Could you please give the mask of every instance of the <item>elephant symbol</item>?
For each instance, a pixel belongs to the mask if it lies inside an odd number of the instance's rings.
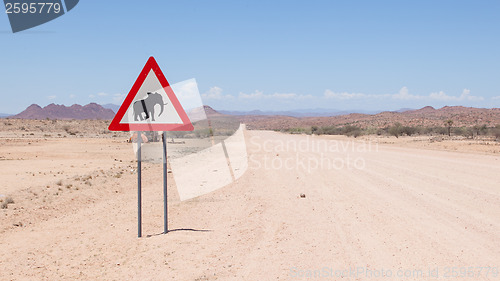
[[[162,96],[158,93],[154,93],[148,92],[147,97],[141,100],[135,101],[133,105],[134,117],[134,121],[143,121],[151,117],[151,121],[155,121],[155,106],[160,104],[160,111],[158,115],[159,117],[163,113],[164,107],[167,103],[164,104]]]

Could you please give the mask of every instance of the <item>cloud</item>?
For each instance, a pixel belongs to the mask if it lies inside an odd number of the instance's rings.
[[[452,96],[448,95],[442,91],[436,93],[432,93],[428,96],[433,100],[448,101],[480,101],[485,99],[482,97],[476,96],[472,96],[469,89],[464,89],[461,95],[459,96]]]
[[[171,88],[177,97],[183,108],[188,110],[194,108],[201,107],[203,104],[198,88],[196,80],[193,78],[191,79],[185,80],[175,84],[171,85]]]
[[[452,96],[447,94],[443,91],[435,92],[431,93],[428,95],[414,95],[410,94],[407,87],[402,87],[398,94],[391,95],[394,99],[411,100],[423,100],[446,101],[480,101],[485,99],[482,97],[476,96],[472,96],[469,89],[464,89],[460,96]]]
[[[92,94],[90,94],[89,97],[91,98],[95,98],[96,96]]]
[[[222,92],[224,91],[219,87],[215,86],[213,87],[212,87],[205,93],[201,95],[203,99],[207,99],[218,100],[232,98],[234,97],[231,95],[224,95]]]
[[[324,95],[325,98],[332,98],[342,100],[358,99],[379,98],[391,98],[397,100],[407,100],[448,101],[480,101],[485,99],[479,96],[475,96],[471,95],[469,89],[464,89],[460,96],[454,96],[448,95],[442,91],[430,93],[429,95],[418,95],[410,94],[409,89],[405,86],[400,89],[398,93],[394,94],[378,94],[350,93],[345,92],[337,93],[330,90],[329,89],[325,90]]]
[[[271,95],[270,96],[274,98],[285,99],[308,99],[312,98],[312,95],[306,95],[291,93],[275,93]]]
[[[405,100],[420,100],[425,98],[425,96],[415,95],[410,94],[408,88],[405,86],[400,89],[400,90],[397,94],[393,94],[392,97],[392,98],[396,99]]]
[[[496,97],[492,97],[492,100],[500,100],[500,96],[494,96]]]
[[[328,89],[324,91],[324,93],[323,97],[329,99],[335,99],[344,100],[370,98],[380,98],[389,97],[389,95],[385,94],[370,94],[358,93],[338,92],[334,92]]]
[[[334,92],[328,89],[324,91],[324,97],[328,99],[334,99],[347,100],[352,99],[367,98],[371,96],[362,93],[358,93],[338,92]]]
[[[46,97],[49,99],[52,100],[56,98],[56,95],[51,95]]]
[[[102,92],[101,92],[96,95],[100,96],[106,96],[109,94]]]
[[[69,97],[71,98],[75,98],[77,96],[73,94],[70,94]]]
[[[312,98],[312,95],[305,95],[293,93],[284,93],[264,94],[262,91],[256,90],[252,93],[248,94],[241,92],[239,93],[238,98],[243,99],[273,99],[290,100],[294,100],[292,99],[299,100],[308,99]]]
[[[248,94],[241,92],[239,93],[238,97],[244,99],[260,99],[265,97],[262,91],[256,90],[252,93]]]

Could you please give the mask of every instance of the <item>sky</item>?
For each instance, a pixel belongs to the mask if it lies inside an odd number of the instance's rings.
[[[500,107],[500,1],[403,1],[190,1],[82,1],[70,12],[50,22],[13,35],[5,12],[0,15],[0,81],[0,113],[17,113],[34,103],[44,106],[51,103],[70,105],[93,102],[121,104],[149,57],[153,55],[171,84],[195,78],[204,103],[220,110],[270,110],[275,111],[305,109],[352,110],[396,110],[402,108],[418,108],[429,105],[436,107],[457,105],[479,107]]]

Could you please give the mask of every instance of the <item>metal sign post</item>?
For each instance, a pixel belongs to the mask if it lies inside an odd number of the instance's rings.
[[[166,141],[167,137],[166,132],[163,132],[163,173],[164,177],[163,182],[164,212],[164,233],[166,234],[168,231],[168,219],[167,212],[168,214],[167,195],[167,152]]]
[[[138,165],[137,163],[138,183],[138,238],[142,237],[142,206],[141,185],[141,150],[142,136],[141,131],[137,132],[137,147],[138,145],[137,151]]]

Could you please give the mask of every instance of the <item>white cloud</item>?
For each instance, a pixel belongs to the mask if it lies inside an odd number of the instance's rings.
[[[256,90],[253,93],[247,94],[240,92],[238,96],[239,98],[248,99],[260,99],[265,97],[262,91]]]
[[[71,98],[75,98],[77,96],[73,94],[70,94],[69,97]]]
[[[459,96],[452,96],[448,95],[442,91],[435,93],[431,93],[429,96],[431,99],[445,101],[480,101],[485,99],[482,97],[476,96],[472,96],[469,89],[464,89],[461,95]]]
[[[270,97],[282,99],[308,99],[312,98],[312,95],[305,95],[293,93],[275,93],[271,95],[270,96]]]
[[[358,93],[338,92],[334,92],[328,89],[325,91],[323,96],[328,99],[333,99],[348,100],[353,99],[374,98],[380,98],[387,97],[389,96],[384,94],[382,95],[370,94]]]
[[[360,93],[349,93],[345,92],[339,93],[334,92],[328,89],[326,91],[325,89],[324,96],[326,98],[331,98],[344,100],[351,99],[359,98],[363,98],[367,97],[367,95]]]
[[[405,86],[400,89],[398,93],[390,95],[388,94],[381,94],[379,95],[375,94],[353,93],[341,92],[343,93],[337,93],[330,90],[329,89],[325,90],[324,95],[325,98],[332,98],[342,100],[356,99],[379,98],[390,98],[398,100],[426,100],[449,101],[480,101],[485,99],[479,96],[475,96],[471,95],[469,89],[464,89],[460,96],[454,96],[448,95],[442,91],[430,93],[429,95],[418,95],[410,94],[408,88]]]
[[[500,100],[500,96],[494,96],[496,97],[492,97],[492,100]]]
[[[239,93],[238,97],[241,99],[281,99],[290,100],[294,99],[299,100],[308,99],[312,98],[312,95],[305,95],[293,93],[284,93],[264,94],[262,91],[256,90],[252,93],[248,94],[241,92]]]
[[[92,94],[90,94],[89,97],[91,98],[95,98],[96,96]]]
[[[106,96],[109,94],[102,92],[101,92],[96,95],[100,96]]]
[[[51,95],[46,97],[49,99],[52,100],[56,98],[56,95]]]
[[[416,95],[410,94],[407,87],[402,87],[398,94],[391,95],[394,99],[411,100],[426,100],[449,101],[479,101],[484,99],[483,97],[475,96],[470,95],[470,90],[465,88],[460,96],[452,96],[447,94],[443,91],[435,92],[431,93],[428,95]]]
[[[171,85],[171,87],[176,96],[184,109],[189,110],[194,108],[201,107],[203,103],[198,89],[196,80],[193,78],[191,79],[185,80],[175,84]]]
[[[178,84],[178,89],[176,89],[180,91],[184,94],[189,95],[199,95],[196,80],[194,79],[188,79],[190,80],[186,80],[176,84],[177,85]]]
[[[203,99],[208,99],[217,100],[233,98],[233,96],[229,95],[224,95],[222,92],[224,91],[219,87],[216,86],[212,87],[205,93],[201,95]]]
[[[400,89],[400,90],[397,94],[393,94],[392,97],[392,98],[396,99],[407,100],[415,100],[424,99],[425,97],[426,96],[414,95],[410,94],[408,88],[405,86]]]

